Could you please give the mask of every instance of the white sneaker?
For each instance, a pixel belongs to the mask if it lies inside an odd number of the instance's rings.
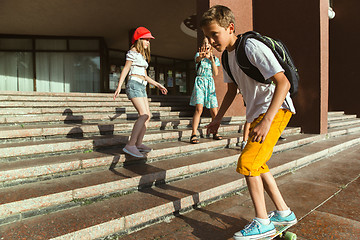
[[[144,157],[144,155],[142,155],[136,146],[132,146],[126,145],[123,149],[124,152],[130,155],[135,157],[140,158]]]

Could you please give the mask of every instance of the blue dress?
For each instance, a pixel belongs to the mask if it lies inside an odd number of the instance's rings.
[[[207,58],[201,59],[201,61],[199,66],[197,70],[197,77],[196,75],[193,91],[190,100],[190,106],[194,106],[197,104],[201,104],[205,107],[211,109],[209,108],[214,108],[218,107],[218,104],[216,96],[214,80],[212,76],[212,66],[211,61]],[[215,56],[215,65],[220,67],[220,60]],[[199,55],[198,51],[195,56],[195,62],[196,64],[196,59]]]

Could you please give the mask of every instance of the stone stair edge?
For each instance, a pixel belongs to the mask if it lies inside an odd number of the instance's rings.
[[[219,157],[212,157],[209,152],[204,154],[209,155],[207,159],[198,160],[197,158],[193,159],[188,165],[189,156],[184,156],[167,160],[168,161],[177,161],[175,168],[167,164],[162,169],[156,167],[156,163],[146,163],[150,166],[155,166],[151,170],[145,174],[135,173],[134,176],[128,177],[125,176],[114,179],[99,179],[103,174],[109,170],[105,170],[98,172],[92,172],[81,175],[70,176],[69,179],[65,179],[60,181],[57,178],[42,184],[49,187],[48,192],[50,193],[45,193],[45,189],[41,191],[40,195],[34,195],[29,198],[27,193],[21,195],[17,194],[15,199],[11,202],[0,204],[0,216],[12,216],[16,211],[19,213],[26,211],[33,210],[38,208],[49,207],[49,205],[59,204],[59,198],[63,198],[61,202],[67,202],[71,197],[71,201],[82,199],[92,198],[99,195],[110,194],[114,192],[123,191],[128,192],[158,180],[167,182],[186,178],[186,176],[200,172],[209,171],[216,169],[222,168],[231,164],[237,159],[238,151],[234,149],[227,149],[231,154],[224,154]],[[94,175],[97,176],[97,183],[92,183],[92,185],[84,186],[81,182],[76,186],[70,183],[77,183],[76,179],[86,178],[91,179]],[[15,186],[15,189],[9,189],[12,191],[21,191],[21,189],[31,190],[31,188],[38,188],[38,183],[34,182],[26,185],[21,185]],[[53,191],[52,188],[58,189],[55,184],[63,185],[65,180],[65,185],[70,185],[65,190]],[[128,172],[126,170],[122,172],[115,168],[111,170],[120,175]],[[7,188],[0,189],[0,190],[0,191],[6,194]],[[47,184],[51,181],[51,185]],[[178,164],[181,160],[181,165]]]
[[[0,104],[0,109],[15,108],[56,108],[54,107],[60,108],[83,107],[108,107],[121,108],[124,104],[127,106],[132,106],[132,103],[128,101],[120,102],[110,101],[102,102],[98,101],[90,102],[67,102],[63,101],[59,102],[54,106],[54,102],[44,101],[36,101],[32,102],[28,101],[24,102],[10,102],[2,101]],[[175,102],[167,101],[165,102],[149,102],[149,106],[157,106],[161,107],[172,106],[184,106],[184,102]],[[187,102],[186,104],[187,107],[191,107]]]
[[[351,118],[347,118],[339,119],[328,121],[328,124],[329,126],[334,125],[338,125],[342,123],[345,124],[355,122],[360,122],[360,118],[352,117]]]
[[[81,157],[81,153],[75,154],[74,157],[65,156],[61,159],[59,156],[38,158],[34,158],[30,160],[23,160],[26,161],[25,166],[18,161],[0,163],[0,182],[4,183],[8,181],[16,181],[20,179],[19,176],[25,179],[30,178],[42,177],[48,175],[58,174],[67,171],[76,171],[89,169],[98,167],[109,166],[113,163],[114,158],[118,157],[117,161],[122,164],[127,160],[125,155],[121,154],[122,153],[119,148],[119,152],[113,152],[108,156],[101,155],[96,151],[93,152],[93,157],[91,153],[84,153]],[[183,151],[177,154],[185,153],[190,151],[207,149],[208,151],[212,148],[208,148],[210,143],[204,142],[199,145],[188,145],[189,150]],[[213,147],[223,147],[230,142],[230,143],[235,144],[243,138],[239,136],[236,136],[229,139],[223,140],[223,144],[216,145]],[[296,147],[296,144],[281,144],[281,147],[276,147],[283,151],[287,148],[291,148]],[[302,140],[303,144],[315,139],[313,137],[306,140]],[[296,134],[296,130],[290,128],[285,130]],[[171,152],[172,146],[162,151],[165,152]],[[153,160],[156,161],[156,153]],[[186,144],[182,147],[186,149]],[[164,154],[159,157],[164,157]]]
[[[105,121],[98,123],[78,123],[68,124],[64,123],[60,124],[48,124],[24,125],[0,126],[0,139],[5,139],[31,137],[62,135],[74,134],[79,132],[82,133],[97,133],[101,135],[106,132],[127,132],[132,130],[134,122],[132,121],[122,119],[119,121]],[[148,125],[148,131],[158,130],[171,129],[183,129],[191,126],[192,118],[181,118],[177,119],[163,119],[150,121]],[[236,125],[243,125],[244,121],[241,121],[242,118],[234,118],[227,121],[223,121],[222,126]],[[201,121],[200,126],[202,127],[210,122],[212,118],[204,117]]]
[[[337,115],[333,116],[329,115],[328,117],[328,121],[331,122],[340,120],[351,119],[357,118],[357,115],[355,114],[345,114],[347,115],[343,114],[345,115]]]
[[[24,122],[24,116],[8,117],[0,117],[0,125],[11,125],[20,124],[24,125],[33,124],[37,124],[46,122],[53,123],[59,122],[74,121],[79,122],[77,121],[85,122],[98,120],[96,121],[106,121],[104,120],[116,121],[116,119],[122,119],[135,120],[138,116],[138,112],[129,112],[123,114],[120,117],[115,115],[111,117],[105,114],[87,114],[84,116],[91,116],[88,118],[84,119],[82,115],[59,116],[54,114],[50,115],[42,116],[35,116],[30,118],[28,117]],[[177,111],[165,112],[162,114],[159,112],[152,112],[152,120],[156,120],[160,118],[162,120],[166,120],[166,117],[174,116],[178,115],[178,118],[188,117],[192,117],[194,112],[189,110],[190,111]],[[233,117],[229,117],[223,118],[223,121],[230,121],[227,119],[242,119],[240,120],[246,119],[242,116],[237,116]]]
[[[75,98],[85,98],[83,97],[90,98],[98,97],[101,98],[106,97],[110,99],[112,99],[114,93],[82,93],[78,92],[64,93],[60,93],[38,92],[29,92],[7,91],[0,91],[0,99],[13,98],[18,98],[22,97],[29,98],[37,98],[35,97],[44,98],[70,98],[68,97]],[[190,98],[190,96],[183,95],[181,96],[171,96],[149,95],[148,98],[149,101],[159,101],[166,100],[168,101],[169,99],[175,101],[184,100],[188,101]],[[121,99],[128,100],[126,94],[123,93],[119,94],[118,99],[120,98]]]
[[[290,163],[286,164],[286,167],[282,166],[274,167],[271,172],[276,176],[288,171],[293,171],[294,169],[302,167],[306,165],[311,164],[311,162],[320,160],[326,157],[329,153],[333,155],[340,152],[340,151],[356,145],[360,144],[359,140],[354,141],[349,141],[352,143],[342,143],[340,147],[335,146],[333,151],[325,153],[322,157],[318,156],[313,160],[308,158],[296,160],[294,163]],[[246,186],[244,178],[235,181],[225,185],[228,186],[220,186],[214,189],[211,189],[214,195],[204,198],[198,197],[198,202],[192,201],[187,205],[185,203],[182,208],[193,206],[191,205],[197,204],[211,200],[213,198],[219,197],[219,195],[224,194],[224,189],[228,189],[227,192],[233,192],[238,191]],[[89,228],[82,229],[79,231],[73,232],[53,239],[65,239],[72,238],[76,236],[84,236],[81,234],[85,234],[85,236],[90,236],[95,237],[94,234],[96,234],[96,237],[105,237],[103,236],[114,234],[114,226],[111,222],[111,230],[106,233],[102,230],[99,235],[98,230],[100,226],[92,226]],[[143,217],[137,216],[140,219],[150,215],[149,213],[154,211],[153,207],[147,211],[144,211],[142,215]],[[130,228],[130,226],[125,226],[119,229],[120,230],[116,232],[121,232],[125,230],[124,228]],[[163,210],[167,208],[167,206],[158,206],[159,210]],[[101,224],[101,229],[108,229],[106,224]],[[197,199],[195,196],[189,196],[187,198]],[[179,200],[182,202],[190,202],[185,200],[186,198]],[[164,212],[162,217],[168,215],[168,212]],[[139,225],[146,223],[143,220]],[[124,223],[128,222],[125,219]],[[198,195],[202,195],[199,192]],[[175,211],[180,209],[174,209]],[[155,211],[158,213],[160,211]]]
[[[281,173],[281,172],[293,170],[294,168],[298,168],[310,163],[313,161],[318,160],[322,157],[328,156],[330,154],[334,154],[344,149],[360,143],[360,139],[357,138],[346,142],[343,142],[330,148],[326,150],[322,150],[320,155],[316,154],[315,158],[311,159],[307,156],[295,160],[282,166],[278,166],[273,168],[273,174],[276,175]],[[218,195],[225,194],[229,192],[238,190],[246,185],[245,184],[242,178],[233,182],[226,184],[227,186],[222,185],[208,190],[212,192],[211,197],[218,197]],[[140,222],[145,218],[147,220],[149,218],[144,216],[151,216],[150,212],[155,211],[160,215],[154,217],[159,217],[164,216],[171,213],[167,212],[165,214],[164,210],[169,208],[173,211],[181,209],[175,209],[171,208],[172,201],[170,200],[170,204],[166,205],[166,207],[158,205],[156,210],[153,208],[144,211],[142,217],[139,216],[140,212],[136,213],[136,218],[140,220],[137,224],[143,224],[148,221],[144,221]],[[96,231],[93,232],[94,228],[99,229],[100,225],[95,225],[64,235],[59,237],[58,239],[67,239],[67,237],[72,238],[76,236],[78,237],[84,235],[77,235],[85,232],[85,231],[89,234],[96,234]],[[189,205],[181,204],[182,208],[196,204],[210,199],[212,198],[202,198],[198,196],[202,193],[198,193],[197,198],[195,198],[191,195],[184,197],[187,198],[198,199],[198,202],[192,202],[190,201]],[[124,227],[114,231],[114,226],[111,227],[112,231],[107,233],[101,232],[101,235],[97,235],[97,237],[101,237],[112,234],[115,232],[119,232],[125,229],[125,226],[121,225]],[[108,228],[104,225],[114,224],[110,221],[101,224],[101,228]],[[236,188],[232,190],[231,185],[232,187],[236,186]],[[126,226],[126,228],[130,228],[130,226]],[[188,202],[184,200],[179,200],[182,201]]]
[[[328,114],[328,116],[341,115],[345,115],[345,112],[343,111],[329,111]]]
[[[101,107],[101,109],[97,109],[96,107],[92,106],[91,107],[77,108],[69,108],[65,109],[61,108],[39,108],[35,109],[33,108],[26,110],[16,110],[12,111],[7,109],[2,112],[0,108],[0,117],[4,119],[13,119],[26,116],[38,117],[38,118],[50,116],[74,116],[74,117],[91,115],[98,114],[96,115],[103,114],[111,115],[122,114],[138,114],[133,106],[117,107],[114,109],[111,107]],[[149,108],[151,113],[156,113],[161,111],[170,112],[192,112],[193,114],[193,109],[188,108],[183,106],[151,106],[150,104]]]
[[[124,119],[137,119],[139,113],[135,112],[130,112],[122,113],[118,116],[116,116],[120,114],[113,113],[114,116],[110,116],[106,113],[98,114],[85,113],[80,115],[69,115],[47,114],[36,115],[32,116],[28,115],[25,119],[23,115],[12,117],[0,117],[0,124],[23,124],[27,123],[48,122],[77,121],[77,122],[81,121],[85,122],[86,121],[92,121],[96,120],[100,121],[108,119],[112,119],[114,120],[119,118]],[[186,116],[188,117],[193,115],[193,111],[171,111],[167,112],[159,111],[155,112],[154,110],[152,113],[152,119],[155,119],[161,117],[173,116],[182,117]]]
[[[0,154],[5,158],[10,158],[20,156],[33,155],[76,150],[78,151],[82,149],[85,150],[103,147],[108,147],[127,143],[130,132],[126,132],[122,134],[97,136],[81,138],[74,137],[72,138],[56,138],[48,140],[30,141],[0,144]],[[144,141],[150,144],[155,141],[173,140],[180,139],[190,137],[192,131],[188,128],[183,129],[163,130],[148,131],[150,132],[145,136]],[[238,132],[235,137],[229,136],[232,139],[242,136],[240,133],[242,126],[237,124],[221,125],[218,132],[225,135],[228,133]],[[286,128],[285,133],[299,133],[300,128]],[[206,129],[201,127],[199,130],[202,134],[206,135]]]

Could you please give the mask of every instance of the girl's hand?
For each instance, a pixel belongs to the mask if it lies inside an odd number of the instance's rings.
[[[206,50],[204,46],[202,46],[201,48],[200,46],[198,53],[199,51],[199,55],[201,58],[205,58],[206,56]]]
[[[116,98],[119,94],[121,90],[120,88],[117,88],[114,94],[113,98],[115,101]]]
[[[162,94],[167,95],[168,91],[163,85],[159,84],[158,88],[159,88]]]

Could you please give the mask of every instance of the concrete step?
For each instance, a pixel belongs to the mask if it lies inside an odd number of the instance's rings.
[[[348,119],[349,120],[358,118],[357,117],[357,115],[356,114],[352,115],[348,115],[342,114],[344,115],[328,115],[328,121],[331,122],[335,121],[344,120]]]
[[[125,169],[131,168],[130,164],[138,163],[134,159],[128,158],[118,152],[110,151],[96,152],[79,155],[73,155],[69,158],[60,157],[54,158],[39,159],[29,162],[3,164],[0,168],[3,170],[0,174],[5,185],[9,184],[9,180],[20,181],[31,176],[48,174],[55,178],[49,183],[33,183],[29,185],[22,185],[15,188],[12,182],[12,188],[4,188],[5,193],[9,189],[18,193],[17,196],[20,196],[21,189],[28,189],[24,192],[30,191],[31,185],[36,189],[43,189],[38,185],[51,186],[48,190],[52,191],[56,188],[55,183],[58,182],[62,184],[68,181],[73,183],[78,181],[89,184],[91,181],[85,179],[95,179],[101,183],[86,188],[82,187],[84,191],[82,194],[90,194],[89,189],[96,195],[109,194],[113,192],[114,185],[126,186],[126,188],[139,187],[138,185],[134,186],[130,184],[138,184],[136,179],[126,179],[116,183],[110,182],[105,184],[103,176],[107,179],[106,174],[109,173],[108,168],[98,169],[86,174],[84,171],[88,167],[100,166],[102,164],[106,164],[106,166],[122,165]],[[173,167],[177,165],[177,168],[166,172],[167,180],[182,177],[189,174],[196,174],[192,171],[202,172],[233,163],[240,152],[236,151],[224,150],[224,152],[214,153],[215,152],[199,154],[199,156],[192,156],[173,158],[178,153],[185,154],[188,152],[192,154],[204,150],[208,150],[223,148],[227,146],[233,145],[237,142],[238,136],[220,141],[215,141],[215,143],[222,142],[222,145],[214,144],[208,139],[202,139],[202,143],[196,145],[192,145],[186,142],[168,143],[158,144],[154,146],[154,151],[147,156],[154,162],[158,156],[163,157],[165,153],[169,154],[172,158],[167,161],[159,161]],[[60,180],[59,175],[54,175],[62,171],[75,171],[82,170],[82,175],[79,175],[80,171],[73,173],[76,176],[70,176],[66,173],[62,175],[67,177]],[[43,196],[36,197],[41,202],[46,201],[50,204],[49,194],[41,192],[47,196],[45,201]],[[159,175],[156,171],[155,175],[143,176],[140,178],[144,179],[148,177],[151,179]],[[59,203],[59,198],[64,195],[59,193],[53,196]],[[275,151],[282,151],[286,148],[283,143],[282,147],[275,149]],[[28,205],[29,201],[37,206],[34,199],[22,203]],[[190,161],[198,162],[192,167]],[[222,153],[226,153],[226,157],[219,157]],[[306,140],[296,140],[305,144]],[[132,166],[137,170],[140,166]],[[287,146],[292,148],[294,143]],[[124,191],[124,189],[119,189],[116,191]],[[92,160],[91,156],[97,158]],[[74,187],[76,185],[68,183]],[[141,182],[146,185],[144,180]],[[152,163],[155,165],[160,163]],[[79,193],[76,198],[79,198]],[[230,142],[237,141],[234,143]]]
[[[62,137],[104,135],[115,135],[117,134],[131,131],[134,124],[134,120],[127,120],[119,119],[121,120],[108,121],[104,121],[100,123],[74,124],[47,124],[25,125],[21,126],[17,125],[13,126],[0,126],[0,142],[10,142],[31,140],[38,139],[38,140],[58,137]],[[148,130],[159,130],[182,129],[191,127],[192,123],[192,118],[179,118],[175,119],[152,120],[148,124]],[[244,122],[244,117],[238,117],[230,119],[224,119],[223,123],[224,125],[235,124],[242,125]],[[211,121],[211,118],[202,118],[201,121],[200,127],[203,127]]]
[[[0,156],[2,156],[2,160],[17,160],[14,158],[23,158],[28,155],[32,155],[49,153],[53,154],[68,151],[77,151],[90,150],[106,147],[121,145],[127,142],[131,132],[125,132],[125,133],[113,135],[108,135],[88,137],[84,137],[75,135],[73,136],[69,135],[69,138],[65,138],[45,140],[7,143],[0,144]],[[174,130],[170,130],[148,131],[144,139],[145,142],[153,142],[173,140],[182,140],[191,136],[191,129],[178,129]],[[233,124],[231,125],[225,125],[221,127],[219,133],[223,134],[224,133],[229,132],[233,133],[240,132],[242,126],[237,124]],[[200,132],[205,132],[205,129],[199,129]],[[294,131],[300,131],[298,129]]]
[[[171,166],[166,164],[154,166],[147,164],[146,168],[160,172],[157,178],[149,179],[141,176],[138,182],[149,182],[156,185],[152,188],[142,188],[140,191],[125,195],[116,195],[100,200],[82,199],[83,205],[38,216],[34,212],[14,217],[13,222],[23,217],[21,222],[8,223],[0,227],[0,232],[8,239],[17,239],[21,237],[27,239],[35,238],[76,239],[93,239],[115,234],[124,234],[172,216],[176,212],[189,210],[195,205],[204,205],[245,188],[245,182],[243,177],[234,171],[234,166],[172,182],[166,183],[166,166]],[[274,175],[280,174],[301,168],[311,163],[360,143],[360,134],[354,134],[320,141],[274,155],[269,165]],[[12,200],[14,193],[2,193],[3,198],[1,215],[10,214],[27,210],[26,203],[41,206],[48,203],[50,199],[60,200],[65,198],[57,196],[55,188],[53,193],[47,194],[48,198],[41,201],[29,200],[35,190],[22,194],[26,199],[20,199]],[[128,178],[130,172],[143,176],[138,168],[131,168],[129,172],[121,172],[115,173],[116,177],[123,177]],[[76,183],[75,182],[66,184],[65,188]],[[115,188],[123,185],[111,184]],[[68,193],[69,200],[74,196]],[[37,192],[45,191],[39,187]],[[24,201],[20,206],[18,202]]]
[[[14,102],[19,101],[19,102],[28,101],[33,102],[37,101],[66,102],[114,102],[113,97],[113,93],[58,93],[36,92],[18,92],[4,91],[0,91],[0,101],[10,101]],[[149,102],[172,102],[176,104],[177,102],[188,103],[190,98],[189,96],[149,96],[148,99]],[[120,94],[116,99],[116,101],[125,102],[130,102],[125,94]]]
[[[99,97],[99,96],[57,96],[35,95],[14,95],[16,96],[10,95],[0,95],[0,100],[3,102],[25,102],[23,101],[30,102],[47,102],[49,101],[58,103],[59,102],[90,102],[88,103],[95,102],[114,102],[113,96],[109,95]],[[116,98],[116,101],[125,102],[129,102],[131,103],[126,96],[122,94]]]
[[[112,114],[129,112],[133,112],[136,110],[131,103],[126,105],[122,102],[121,107],[109,107],[103,106],[99,107],[95,107],[92,105],[80,107],[72,107],[64,109],[63,107],[55,107],[57,106],[47,107],[35,108],[31,107],[25,108],[20,107],[18,108],[0,108],[0,115],[4,117],[8,116],[25,115],[32,114],[30,115],[49,114],[72,115],[78,115],[86,113],[105,113]],[[187,111],[191,108],[187,106],[153,106],[150,104],[149,108],[151,112],[152,111],[176,111],[187,110]]]
[[[132,106],[132,103],[130,101],[120,100],[113,101],[115,100],[103,101],[61,101],[57,102],[50,99],[47,101],[41,101],[37,100],[31,101],[4,101],[0,102],[0,108],[53,108],[55,107],[60,108],[83,107],[113,107],[115,108],[124,105],[128,106]],[[188,106],[188,103],[184,102],[172,102],[169,100],[165,102],[149,102],[149,106]]]
[[[78,123],[87,122],[102,121],[120,119],[133,119],[133,120],[138,118],[138,114],[134,108],[134,112],[116,113],[109,114],[107,113],[92,113],[76,114],[66,113],[65,115],[53,114],[27,115],[24,117],[23,115],[15,116],[0,116],[0,124],[7,125],[12,125],[17,124],[21,125],[28,124],[34,124],[48,122],[61,122],[68,123],[74,122]],[[193,115],[194,111],[188,110],[190,111],[163,111],[151,112],[151,119],[160,119],[168,117],[189,117]]]
[[[359,223],[360,171],[360,163],[359,159],[360,149],[357,145],[334,155],[325,158],[311,165],[276,178],[277,183],[286,202],[295,213],[299,222],[294,226],[289,230],[296,234],[298,240],[331,239],[358,239]],[[204,239],[219,240],[232,239],[234,233],[245,227],[254,217],[254,209],[249,192],[247,190],[220,200],[207,206],[203,206],[185,214],[178,214],[164,222],[153,225],[124,237],[109,236],[107,239],[135,240],[140,239]],[[271,211],[275,208],[269,197],[265,194],[267,211]]]
[[[344,125],[339,127],[329,128],[328,131],[327,135],[330,137],[334,137],[336,136],[350,134],[355,133],[360,131],[360,123],[356,123],[358,124]]]
[[[328,114],[329,117],[332,117],[341,115],[341,116],[345,115],[345,112],[343,111],[329,111]]]
[[[45,179],[65,177],[71,175],[79,174],[86,171],[96,171],[99,167],[106,168],[113,165],[114,161],[120,166],[128,164],[132,162],[136,163],[138,159],[132,158],[122,152],[123,144],[116,148],[108,149],[103,149],[67,155],[60,155],[49,157],[34,157],[30,159],[24,159],[16,161],[4,162],[0,162],[0,182],[2,187],[7,187],[26,183],[39,181]],[[184,136],[182,141],[172,142],[166,142],[149,145],[155,149],[148,154],[146,159],[141,159],[140,161],[154,162],[159,160],[172,158],[176,156],[187,155],[200,152],[210,151],[236,145],[242,139],[240,134],[224,135],[225,139],[220,141],[214,141],[210,139],[200,138],[201,143],[194,145],[188,144],[188,139],[191,133],[190,132]],[[286,144],[283,143],[276,147],[275,151],[281,151],[292,148],[318,140],[318,137],[310,136],[306,138],[299,135],[297,138],[293,136],[288,136],[294,140]],[[285,130],[285,134],[292,135],[297,134],[299,130],[295,128],[289,128]],[[229,128],[225,128],[221,131],[229,130]],[[165,135],[163,139],[169,139]],[[237,126],[231,126],[234,128]]]
[[[328,127],[329,129],[334,128],[348,126],[353,125],[360,124],[360,118],[354,118],[352,119],[348,119],[332,121],[328,122]]]
[[[114,95],[111,93],[91,93],[71,92],[66,93],[62,92],[38,92],[30,91],[32,92],[18,91],[0,91],[0,96],[61,96],[70,97],[68,96],[75,97],[89,97],[87,96],[94,97],[109,97]],[[120,94],[120,97],[126,97],[126,94]]]

